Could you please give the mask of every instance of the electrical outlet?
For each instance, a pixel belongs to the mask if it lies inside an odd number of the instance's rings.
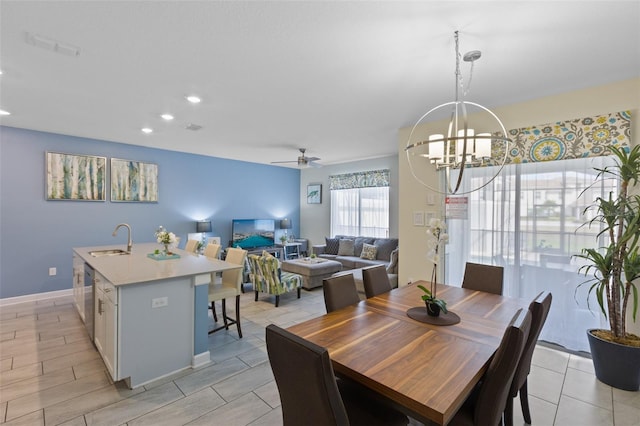
[[[55,267],[50,267],[49,270],[49,276],[56,276],[57,272],[57,268]]]
[[[168,297],[159,297],[161,298],[156,298],[152,299],[152,303],[151,307],[153,308],[157,308],[167,306],[168,304]]]

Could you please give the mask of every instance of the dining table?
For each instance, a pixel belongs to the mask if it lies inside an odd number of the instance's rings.
[[[352,380],[387,399],[410,416],[422,422],[431,421],[444,426],[450,421],[484,374],[508,324],[519,309],[528,307],[529,301],[441,284],[437,284],[437,297],[446,301],[448,311],[459,318],[459,322],[449,325],[437,325],[410,317],[407,312],[426,308],[418,283],[428,288],[431,283],[420,281],[359,302],[359,303],[289,327],[289,331],[320,346],[327,348],[336,374]]]

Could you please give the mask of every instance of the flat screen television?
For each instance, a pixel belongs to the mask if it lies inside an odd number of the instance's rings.
[[[232,247],[238,247],[244,249],[256,249],[256,248],[273,246],[275,242],[274,238],[275,232],[275,219],[232,219]]]

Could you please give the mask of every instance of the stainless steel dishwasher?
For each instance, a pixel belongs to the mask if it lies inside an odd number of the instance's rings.
[[[85,326],[92,342],[94,338],[94,295],[95,273],[94,269],[89,264],[85,263],[84,268],[85,271],[84,276],[84,306]]]

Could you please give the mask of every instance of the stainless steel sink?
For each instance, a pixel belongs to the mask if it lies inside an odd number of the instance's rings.
[[[94,257],[111,256],[127,255],[129,252],[119,249],[108,249],[106,250],[102,250],[90,251],[89,254]]]

